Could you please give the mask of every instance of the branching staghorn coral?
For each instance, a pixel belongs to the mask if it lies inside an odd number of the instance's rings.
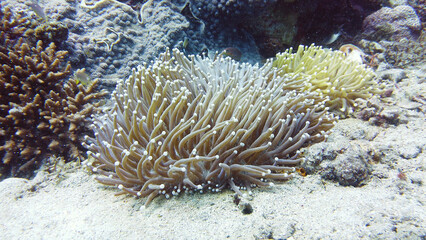
[[[283,90],[286,79],[277,75],[272,69],[272,61],[261,68],[244,63],[240,64],[228,58],[220,57],[213,61],[207,58],[202,59],[192,56],[188,59],[179,50],[173,50],[173,57],[168,51],[160,56],[150,67],[145,65],[134,71],[127,81],[120,81],[114,94],[115,105],[111,112],[93,123],[96,139],[88,138],[90,154],[95,160],[92,166],[93,171],[102,174],[96,179],[104,184],[117,186],[123,192],[147,198],[146,205],[156,196],[161,194],[168,198],[181,192],[210,191],[216,192],[228,187],[242,195],[240,188],[249,190],[253,186],[268,186],[272,183],[265,180],[285,180],[293,176],[294,168],[301,160],[298,149],[323,140],[327,137],[327,132],[333,125],[335,118],[327,112],[324,101],[315,93],[299,93]]]
[[[329,49],[324,49],[320,47],[312,45],[308,47],[301,45],[294,54],[291,49],[277,55],[273,65],[279,69],[279,75],[287,77],[286,83],[284,87],[285,90],[295,90],[299,92],[318,92],[320,95],[330,97],[326,105],[333,109],[338,108],[344,113],[352,112],[352,107],[357,104],[353,101],[358,98],[370,98],[374,94],[381,93],[383,87],[378,85],[375,81],[375,74],[371,69],[357,62],[347,59],[342,52]]]
[[[63,156],[80,157],[80,152],[84,150],[80,143],[82,136],[90,133],[87,127],[88,117],[94,112],[98,104],[92,101],[106,94],[103,92],[95,92],[96,81],[85,87],[76,84],[74,80],[65,81],[69,74],[71,65],[62,63],[67,51],[57,51],[54,42],[44,49],[42,41],[38,41],[36,45],[32,46],[25,41],[23,24],[25,27],[26,21],[22,21],[23,17],[19,15],[13,15],[8,7],[1,11],[2,23],[0,30],[0,127],[0,159],[0,177],[15,176],[31,176],[33,170],[43,158],[50,154],[55,154]]]

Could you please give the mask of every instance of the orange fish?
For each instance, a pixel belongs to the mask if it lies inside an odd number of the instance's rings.
[[[361,49],[354,45],[350,44],[344,44],[346,45],[342,45],[339,50],[345,54],[348,60],[349,59],[350,59],[359,63],[363,63],[364,59],[366,55]]]

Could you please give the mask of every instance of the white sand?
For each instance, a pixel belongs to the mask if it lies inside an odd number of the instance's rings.
[[[35,180],[9,179],[0,183],[0,230],[2,239],[227,239],[251,239],[272,237],[278,239],[292,237],[296,239],[415,239],[426,233],[425,227],[424,186],[402,181],[393,175],[386,179],[373,178],[365,187],[342,187],[330,182],[322,182],[318,176],[299,177],[287,183],[277,184],[271,188],[256,189],[253,200],[249,201],[254,210],[252,214],[244,215],[233,202],[233,194],[230,190],[219,194],[201,194],[187,195],[169,200],[158,198],[146,209],[139,209],[144,201],[125,196],[113,196],[113,190],[107,189],[93,180],[90,176],[81,169],[62,180],[55,178],[48,178],[41,172]],[[403,185],[404,193],[400,194],[399,185]]]

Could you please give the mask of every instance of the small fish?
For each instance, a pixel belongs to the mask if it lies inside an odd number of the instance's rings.
[[[83,53],[86,57],[91,58],[94,56],[94,52],[89,50],[84,50]]]
[[[28,6],[35,12],[37,16],[41,18],[44,22],[47,22],[47,17],[45,13],[43,8],[38,4],[38,1],[34,0],[31,2],[33,3],[29,3]]]
[[[85,85],[89,84],[90,80],[90,76],[85,72],[85,68],[83,68],[75,71],[74,76],[76,83],[79,84]]]
[[[228,56],[237,61],[239,61],[240,60],[242,55],[241,51],[237,48],[233,47],[229,47],[225,49],[224,49],[220,55],[225,56],[225,57]]]
[[[185,36],[183,43],[183,48],[186,49],[189,43],[189,39],[186,37]]]
[[[366,55],[361,49],[354,45],[350,44],[344,44],[338,49],[345,54],[346,58],[352,60],[361,64],[364,62],[364,59]]]
[[[339,32],[335,33],[333,33],[330,37],[325,43],[327,45],[331,44],[337,40],[341,34],[340,30]]]
[[[323,43],[326,45],[328,45],[334,43],[340,36],[344,36],[345,34],[343,30],[344,25],[340,25],[332,35],[331,33],[331,36]]]

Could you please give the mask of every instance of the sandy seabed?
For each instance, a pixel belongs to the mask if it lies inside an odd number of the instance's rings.
[[[141,208],[143,201],[127,196],[114,196],[113,191],[99,184],[81,169],[70,174],[63,180],[46,176],[43,172],[31,181],[23,179],[11,178],[0,183],[0,230],[2,239],[265,239],[360,239],[419,239],[426,234],[425,226],[424,187],[404,181],[407,189],[402,195],[397,185],[398,179],[394,176],[384,179],[373,179],[363,187],[343,187],[336,184],[322,181],[319,176],[298,177],[286,183],[278,184],[270,188],[255,189],[253,198],[249,202],[253,208],[253,214],[244,214],[233,202],[233,192],[227,191],[216,194],[199,194],[185,195],[168,200],[159,197],[146,209]]]

